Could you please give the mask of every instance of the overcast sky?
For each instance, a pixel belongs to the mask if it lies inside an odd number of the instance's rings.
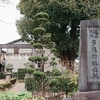
[[[20,13],[19,10],[16,9],[16,5],[18,4],[19,0],[10,0],[10,2],[5,3],[1,3],[1,0],[0,1],[0,44],[4,44],[20,38],[19,34],[17,33],[17,29],[15,25],[16,18],[17,19],[21,18],[20,17]]]

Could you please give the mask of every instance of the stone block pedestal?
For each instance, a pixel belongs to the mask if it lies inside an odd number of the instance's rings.
[[[74,94],[74,96],[73,100],[100,100],[100,91],[90,91],[88,92],[78,92]]]
[[[12,74],[8,72],[6,74],[6,82],[10,82],[11,76]]]

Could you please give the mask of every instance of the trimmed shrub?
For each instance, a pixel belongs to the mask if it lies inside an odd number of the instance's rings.
[[[26,72],[30,74],[32,74],[34,71],[34,69],[32,68],[26,68]]]
[[[55,76],[60,76],[61,74],[61,72],[56,68],[52,70],[52,75]]]
[[[48,70],[44,73],[48,76],[51,76],[51,72]]]
[[[5,79],[5,73],[4,72],[0,72],[0,79]]]
[[[58,79],[51,79],[48,84],[49,84],[50,90],[54,93],[58,92],[59,89],[58,84],[59,83]]]
[[[34,91],[38,90],[38,84],[34,78],[26,78],[25,81],[25,89],[30,92],[34,92]]]
[[[12,78],[11,80],[10,78],[10,81],[12,85],[15,84],[17,79],[16,78]]]
[[[11,83],[2,83],[4,84],[0,84],[0,89],[4,89],[9,88],[11,87]]]
[[[17,78],[18,77],[18,73],[17,72],[13,72],[12,74],[12,78]]]
[[[25,74],[27,71],[27,69],[25,68],[21,68],[23,69],[18,69],[18,81],[21,80],[25,81],[24,80]]]

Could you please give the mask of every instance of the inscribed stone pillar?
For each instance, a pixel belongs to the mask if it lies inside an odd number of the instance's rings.
[[[79,91],[93,91],[100,90],[100,20],[83,20],[85,21],[81,21],[80,26],[80,54],[79,54],[80,56],[79,59],[80,57],[79,62]]]
[[[80,22],[80,49],[79,56],[80,54],[79,61],[79,92],[78,92],[74,94],[74,99],[72,100],[100,100],[100,20],[85,20]]]

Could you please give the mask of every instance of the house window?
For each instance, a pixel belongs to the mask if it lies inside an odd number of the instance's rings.
[[[16,46],[14,49],[14,54],[19,54],[19,50]]]

